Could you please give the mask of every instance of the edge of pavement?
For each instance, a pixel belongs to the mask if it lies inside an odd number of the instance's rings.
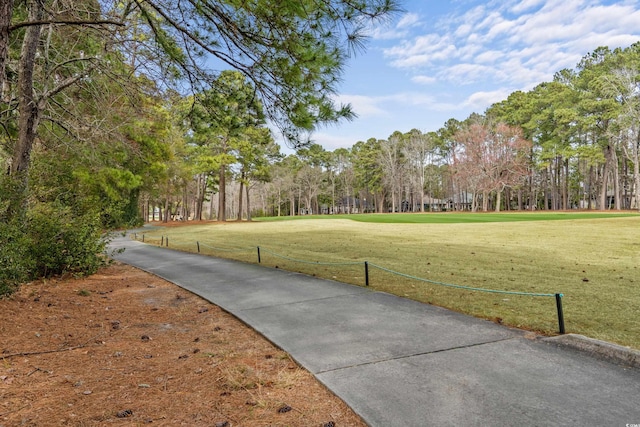
[[[568,348],[588,354],[593,357],[613,363],[638,369],[640,369],[640,350],[588,337],[580,334],[569,333],[564,335],[538,337],[540,340],[549,344]],[[141,231],[157,227],[146,225],[138,229],[124,230],[123,235],[129,235],[136,231]]]
[[[569,347],[589,354],[595,357],[634,368],[640,368],[640,351],[631,348],[608,342],[587,337],[583,335],[575,334],[566,334],[553,337],[542,338],[542,340],[549,343],[565,347]]]

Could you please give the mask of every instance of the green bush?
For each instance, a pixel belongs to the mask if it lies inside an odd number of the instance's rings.
[[[106,263],[105,251],[108,239],[102,232],[99,212],[75,213],[73,209],[56,202],[50,203],[38,203],[30,207],[26,215],[26,221],[20,222],[16,220],[0,224],[0,296],[9,294],[16,290],[19,284],[38,278],[66,274],[91,274]]]
[[[100,214],[92,212],[77,214],[69,207],[54,202],[38,204],[28,212],[27,231],[31,245],[30,249],[33,260],[35,277],[47,277],[66,273],[85,274],[92,274],[105,263],[104,253],[107,242],[101,230]]]
[[[17,289],[18,285],[30,279],[33,267],[31,258],[29,252],[31,246],[29,239],[20,226],[15,221],[8,223],[0,222],[0,296],[8,295]]]

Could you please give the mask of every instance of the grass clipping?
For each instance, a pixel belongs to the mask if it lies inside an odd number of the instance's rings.
[[[219,308],[163,280],[128,266],[114,265],[88,278],[41,282],[26,285],[9,299],[0,301],[0,425],[100,425],[108,423],[208,426],[317,426],[334,425],[365,426],[348,407],[290,359],[286,353],[276,348],[255,332]]]

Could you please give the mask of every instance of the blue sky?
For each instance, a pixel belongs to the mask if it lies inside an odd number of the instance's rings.
[[[396,130],[406,132],[414,128],[427,132],[438,130],[451,117],[462,121],[473,112],[483,113],[491,104],[502,100],[515,90],[529,90],[541,82],[550,81],[556,71],[566,68],[574,68],[583,56],[600,46],[626,47],[640,39],[640,0],[619,1],[573,0],[515,0],[493,1],[457,0],[449,1],[426,0],[404,0],[403,6],[406,11],[387,24],[373,28],[366,52],[353,57],[347,67],[337,100],[343,103],[350,103],[359,116],[355,121],[320,129],[311,138],[329,151],[341,147],[350,147],[358,141],[372,138],[385,139]]]

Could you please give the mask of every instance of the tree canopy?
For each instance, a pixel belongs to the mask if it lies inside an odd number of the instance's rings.
[[[129,225],[141,219],[140,204],[162,197],[166,212],[178,197],[183,210],[189,211],[188,174],[198,168],[179,166],[192,160],[194,151],[183,142],[190,138],[201,143],[214,132],[225,141],[211,159],[219,166],[218,189],[224,194],[227,175],[233,177],[234,170],[223,170],[241,159],[244,171],[239,174],[249,189],[250,181],[268,178],[263,159],[272,148],[251,152],[246,143],[269,147],[273,139],[258,129],[267,120],[281,131],[291,146],[309,145],[308,134],[320,126],[355,117],[350,107],[333,102],[347,59],[364,47],[366,29],[400,10],[396,0],[213,1],[117,0],[4,0],[0,9],[0,165],[9,173],[1,177],[0,219],[12,228],[3,231],[0,247],[20,237],[36,246],[42,236],[37,233],[84,222],[86,239],[72,233],[61,244],[98,239],[102,228]],[[44,254],[27,260],[0,275],[0,282],[16,280],[29,270],[47,273],[98,265],[90,260],[45,259]],[[193,102],[190,113],[192,128],[185,132],[185,123],[168,116],[189,94]],[[0,262],[3,272],[14,259],[2,252]],[[207,178],[201,172],[200,201],[204,201]],[[30,262],[47,264],[45,268],[31,268]],[[198,124],[199,111],[210,109]],[[46,222],[57,215],[61,222]]]

